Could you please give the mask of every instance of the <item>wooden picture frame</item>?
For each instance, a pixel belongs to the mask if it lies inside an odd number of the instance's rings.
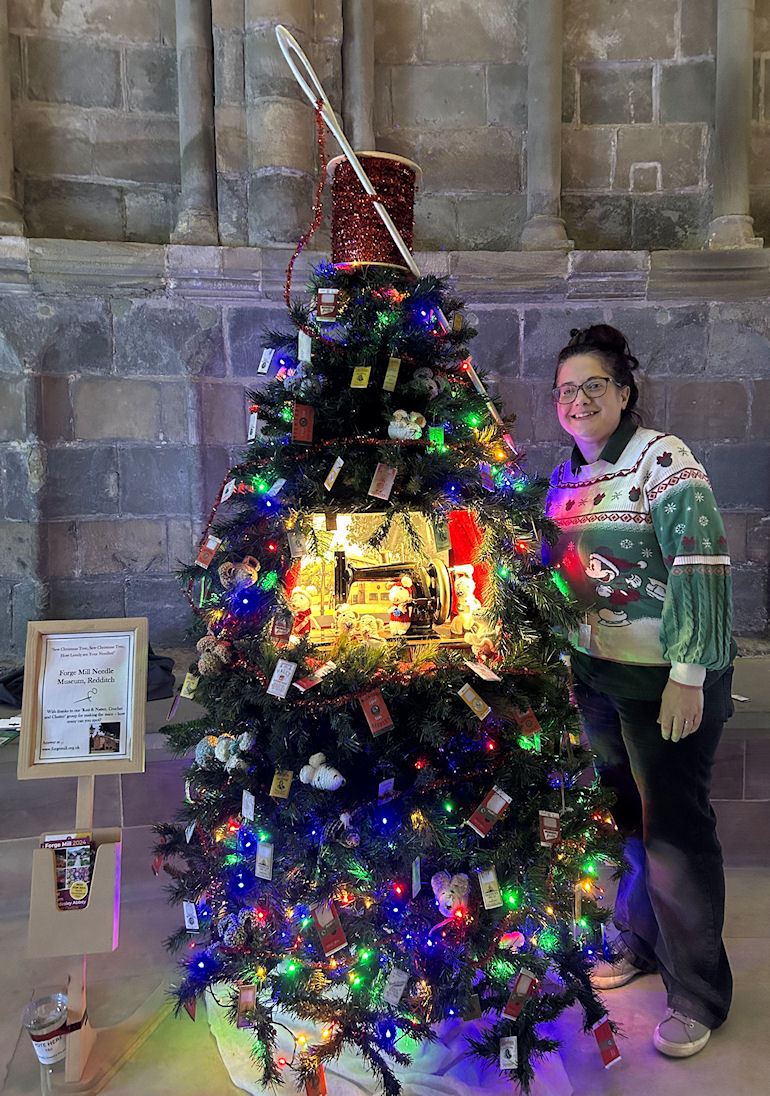
[[[144,748],[148,639],[147,618],[101,618],[71,621],[33,621],[28,623],[17,775],[18,779],[142,772],[145,766]]]

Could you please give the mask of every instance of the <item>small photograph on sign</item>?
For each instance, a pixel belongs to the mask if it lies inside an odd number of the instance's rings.
[[[117,721],[99,722],[96,728],[93,723],[89,727],[89,754],[116,753],[120,750],[121,723]]]

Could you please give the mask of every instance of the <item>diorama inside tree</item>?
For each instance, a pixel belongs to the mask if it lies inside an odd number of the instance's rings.
[[[185,950],[177,995],[180,1009],[209,994],[251,1038],[254,1070],[266,1086],[295,1077],[311,1094],[325,1091],[325,1075],[344,1051],[358,1054],[388,1096],[399,1094],[413,1056],[452,1025],[467,1024],[468,1051],[527,1090],[538,1059],[559,1045],[541,1026],[578,1001],[607,1062],[617,1055],[603,1005],[590,986],[590,966],[606,915],[596,877],[598,859],[619,857],[616,832],[600,789],[580,778],[586,766],[559,639],[574,617],[558,578],[541,562],[541,542],[556,535],[541,509],[546,484],[528,474],[509,419],[489,394],[470,350],[475,328],[445,279],[419,275],[409,250],[417,166],[397,156],[352,153],[345,142],[346,156],[332,163],[332,261],[317,264],[306,297],[292,300],[288,270],[286,330],[254,333],[255,369],[248,448],[223,481],[197,558],[182,576],[200,625],[199,658],[187,681],[207,716],[165,728],[178,752],[193,751],[183,815],[159,828],[157,852],[172,880],[171,899],[185,906],[185,923],[169,944]],[[323,123],[337,124],[321,96],[316,108],[323,154]],[[383,226],[377,206],[386,206],[401,244]],[[377,198],[368,197],[358,177],[361,164]],[[280,1049],[279,1031],[290,1031],[289,1051]]]

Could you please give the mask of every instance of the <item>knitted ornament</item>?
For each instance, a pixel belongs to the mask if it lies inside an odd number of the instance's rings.
[[[391,586],[389,593],[389,600],[392,606],[389,626],[391,635],[402,635],[408,632],[411,621],[410,611],[408,605],[411,600],[413,581],[411,575],[403,574],[398,583]]]
[[[294,621],[291,632],[299,637],[309,633],[314,623],[320,627],[312,615],[312,599],[318,592],[314,585],[304,586],[294,586],[289,602],[289,607],[294,615]]]
[[[218,569],[219,580],[225,590],[242,589],[248,588],[256,583],[260,570],[260,564],[253,556],[247,556],[240,563],[225,562]]]
[[[451,632],[457,636],[473,630],[474,619],[474,613],[482,608],[482,604],[475,595],[475,581],[473,575],[473,566],[468,564],[454,566],[450,568],[453,580],[457,612],[451,623]]]
[[[197,642],[196,648],[200,655],[198,662],[198,670],[203,675],[220,673],[230,661],[232,654],[231,645],[209,632]]]
[[[443,871],[433,875],[431,879],[431,885],[440,910],[447,917],[452,916],[455,911],[464,907],[469,893],[470,887],[469,877],[464,872],[450,877],[449,872]]]
[[[469,644],[477,661],[494,661],[499,656],[497,647],[498,637],[495,633],[490,633],[480,621],[475,620],[470,631],[464,633],[464,641]]]
[[[439,392],[439,384],[434,375],[433,370],[427,367],[418,367],[414,372],[412,378],[412,387],[422,394],[427,395],[428,399],[432,399],[438,396]]]
[[[215,755],[216,759],[223,764],[227,762],[232,755],[237,752],[238,747],[236,739],[232,736],[228,734],[223,734],[218,737],[215,749]]]
[[[410,440],[419,439],[426,424],[426,420],[424,416],[416,412],[410,412],[400,409],[394,411],[388,427],[388,437],[397,440]]]
[[[303,784],[308,784],[320,790],[336,791],[346,782],[339,771],[327,764],[325,754],[319,752],[310,757],[308,764],[304,765],[300,771],[300,779]]]

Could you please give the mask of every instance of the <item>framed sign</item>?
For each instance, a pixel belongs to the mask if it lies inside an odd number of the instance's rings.
[[[118,618],[89,620],[29,622],[28,626],[17,777],[21,779],[144,771],[144,747],[148,633],[147,618]]]

